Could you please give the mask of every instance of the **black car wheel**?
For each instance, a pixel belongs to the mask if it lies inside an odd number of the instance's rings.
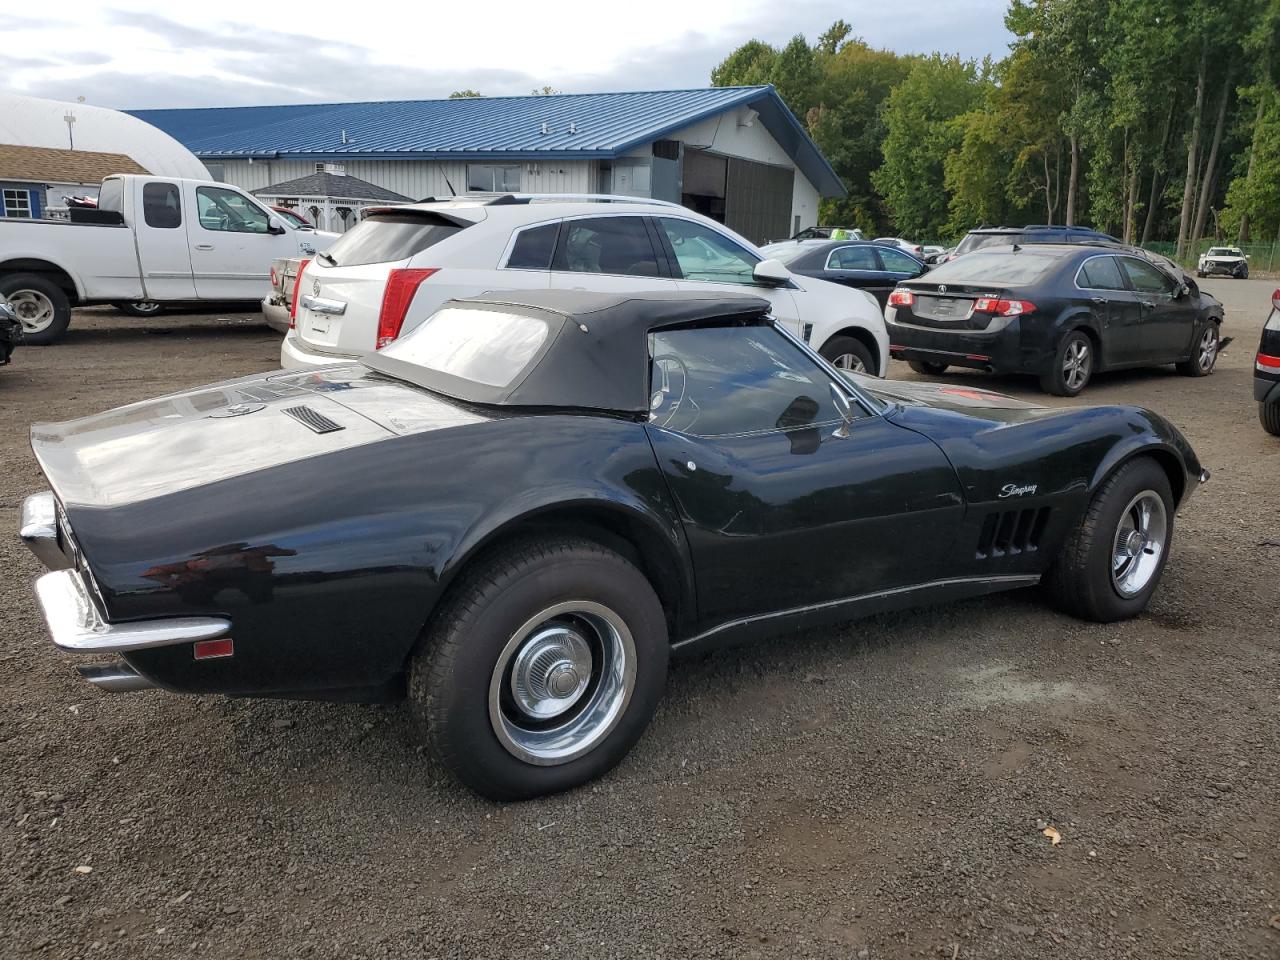
[[[655,712],[665,682],[669,645],[663,607],[646,577],[620,555],[583,539],[525,541],[500,551],[466,572],[437,616],[411,666],[409,689],[436,755],[468,786],[494,801],[523,799],[573,788],[604,774],[621,760],[640,737]]]
[[[132,302],[118,302],[113,304],[116,310],[129,316],[145,318],[155,316],[163,312],[164,308],[163,304],[153,301],[134,301]]]
[[[853,337],[845,336],[834,336],[827,341],[820,350],[821,355],[838,369],[875,375],[877,371],[871,352],[865,345]]]
[[[21,325],[22,331],[22,342],[29,345],[47,345],[57,341],[65,332],[71,320],[71,306],[66,294],[55,282],[37,274],[20,274],[0,280],[0,295],[7,299]]]
[[[1056,605],[1074,616],[1100,622],[1111,622],[1136,616],[1145,608],[1160,580],[1172,543],[1174,504],[1168,478],[1161,466],[1148,457],[1140,457],[1125,464],[1101,486],[1045,579]]]
[[[1280,403],[1268,402],[1259,403],[1259,416],[1262,427],[1270,434],[1280,436]]]
[[[948,368],[948,364],[927,361],[915,360],[910,360],[908,363],[909,368],[915,372],[923,375],[936,376],[943,374]]]
[[[1191,357],[1187,360],[1177,363],[1176,368],[1179,373],[1186,376],[1199,377],[1207,376],[1213,372],[1218,355],[1220,334],[1218,324],[1210,321],[1201,332],[1197,340]]]
[[[1089,336],[1080,330],[1075,330],[1065,336],[1059,346],[1049,370],[1041,376],[1040,383],[1043,390],[1052,395],[1068,397],[1078,395],[1088,383],[1095,367],[1095,350],[1093,342]]]

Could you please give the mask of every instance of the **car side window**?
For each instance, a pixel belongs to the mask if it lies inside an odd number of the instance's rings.
[[[880,267],[876,259],[875,251],[871,247],[863,246],[852,246],[839,248],[831,253],[828,259],[827,269],[879,271]]]
[[[1106,256],[1100,256],[1087,259],[1078,272],[1076,282],[1079,287],[1087,289],[1110,290],[1126,290],[1126,285],[1114,257]]]
[[[549,270],[560,224],[556,222],[523,229],[517,234],[505,267],[513,269]]]
[[[1162,272],[1151,265],[1130,257],[1126,257],[1121,260],[1124,269],[1135,290],[1144,293],[1150,293],[1171,294],[1174,286],[1173,281]]]
[[[754,284],[754,268],[759,259],[728,238],[704,225],[681,219],[663,217],[658,220],[673,249],[683,279],[729,283]]]
[[[145,225],[153,228],[170,229],[181,227],[182,222],[180,195],[176,183],[153,182],[143,185],[143,212]]]
[[[654,277],[660,276],[656,254],[642,217],[624,216],[589,218],[565,221],[559,234],[559,240],[551,268],[555,271]]]
[[[650,423],[694,436],[711,437],[809,429],[841,420],[831,394],[832,379],[812,359],[771,326],[749,327],[732,326],[677,329],[652,333],[649,338],[651,367]]]
[[[198,219],[202,227],[212,231],[263,234],[268,233],[269,219],[265,211],[249,201],[241,194],[235,191],[216,187],[198,187],[196,193]]]
[[[919,263],[905,253],[895,249],[886,248],[880,250],[879,254],[886,271],[898,273],[909,273],[916,276],[922,271]]]

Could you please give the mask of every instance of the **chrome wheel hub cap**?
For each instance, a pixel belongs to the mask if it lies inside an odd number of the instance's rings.
[[[592,750],[614,729],[627,707],[636,679],[636,656],[633,638],[623,619],[608,607],[589,601],[571,601],[550,606],[531,617],[512,636],[497,658],[489,686],[489,715],[493,731],[504,748],[515,757],[532,764],[548,766],[566,763]]]
[[[1082,387],[1088,378],[1091,362],[1091,350],[1087,343],[1078,340],[1069,344],[1064,357],[1063,365],[1064,381],[1073,391]]]
[[[857,355],[850,353],[840,354],[832,363],[838,369],[861,373],[866,372],[866,366]]]
[[[1202,371],[1209,371],[1213,366],[1216,359],[1218,336],[1216,330],[1210,329],[1203,334],[1199,347],[1199,364]]]
[[[9,295],[8,300],[10,305],[20,322],[25,333],[41,333],[53,323],[55,311],[52,302],[43,293],[33,290],[20,290]]]
[[[1132,499],[1122,515],[1113,543],[1112,570],[1113,585],[1120,595],[1127,598],[1136,595],[1150,585],[1160,567],[1167,543],[1168,533],[1168,522],[1164,501],[1156,492],[1148,490],[1140,493]]]

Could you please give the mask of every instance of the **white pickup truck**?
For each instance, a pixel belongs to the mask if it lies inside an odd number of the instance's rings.
[[[72,209],[70,221],[0,218],[0,296],[6,297],[22,324],[25,344],[51,344],[66,332],[72,305],[110,303],[135,316],[158,313],[165,304],[198,301],[254,301],[255,308],[268,291],[270,265],[275,258],[308,256],[324,250],[338,235],[299,228],[238,188],[215,182],[121,174],[104,179],[96,209]]]

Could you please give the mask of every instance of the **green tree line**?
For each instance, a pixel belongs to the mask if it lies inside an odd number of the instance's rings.
[[[824,202],[823,221],[926,240],[955,238],[976,225],[1041,223],[1091,225],[1134,243],[1173,240],[1182,256],[1205,238],[1273,241],[1280,232],[1280,101],[1276,63],[1280,0],[1011,0],[1004,21],[1013,37],[1006,57],[976,61],[945,54],[905,55],[870,47],[841,19],[812,44],[798,35],[781,49],[754,39],[735,50],[711,72],[713,86],[772,83],[843,178],[849,196]]]

